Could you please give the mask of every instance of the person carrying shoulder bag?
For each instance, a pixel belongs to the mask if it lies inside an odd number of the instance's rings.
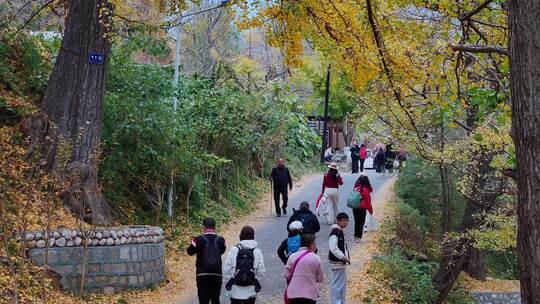
[[[315,304],[319,296],[319,288],[318,284],[324,281],[323,267],[320,257],[314,253],[317,249],[315,241],[315,235],[311,234],[304,234],[301,238],[301,248],[290,256],[287,262],[283,275],[287,281],[287,287],[285,291],[284,298],[285,304]]]
[[[360,242],[363,235],[367,212],[373,215],[373,210],[371,202],[371,193],[373,189],[367,176],[362,174],[355,183],[354,190],[360,194],[361,199],[357,208],[353,208],[354,222],[354,237],[356,242]]]

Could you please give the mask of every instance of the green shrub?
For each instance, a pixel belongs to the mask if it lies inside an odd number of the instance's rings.
[[[244,92],[230,85],[215,87],[211,79],[199,77],[181,77],[176,92],[171,87],[172,71],[170,67],[148,64],[136,64],[131,58],[141,46],[148,50],[154,48],[140,41],[152,43],[136,35],[132,38],[114,47],[111,58],[104,109],[102,140],[102,159],[99,171],[104,193],[107,199],[123,221],[153,223],[160,218],[171,177],[174,181],[174,211],[176,215],[189,215],[191,221],[197,221],[210,214],[221,220],[228,220],[234,212],[243,212],[252,206],[251,201],[261,189],[255,177],[262,175],[267,176],[277,157],[285,157],[290,161],[289,166],[303,168],[316,155],[319,148],[318,136],[308,126],[302,109],[298,107],[296,98],[280,91],[260,96]],[[177,110],[173,110],[172,99],[175,94],[177,98]]]
[[[0,29],[0,88],[2,86],[18,95],[38,95],[43,93],[46,87],[49,75],[52,70],[52,65],[48,58],[50,56],[48,52],[47,43],[39,38],[30,36],[22,32],[13,37],[14,32],[11,28]]]
[[[486,265],[486,268],[488,272],[488,276],[498,279],[518,280],[519,278],[518,268],[517,261],[517,251],[513,248],[505,251],[491,251],[487,252],[485,261]]]
[[[436,169],[432,166],[418,158],[413,157],[408,159],[405,167],[400,171],[400,175],[396,187],[396,193],[405,203],[410,205],[420,213],[425,216],[432,216],[439,212],[437,208],[441,193],[439,179]]]
[[[476,304],[477,302],[472,296],[469,291],[467,291],[465,287],[461,285],[460,281],[456,282],[454,287],[447,297],[444,302],[446,304]]]
[[[431,304],[437,297],[437,292],[432,282],[431,275],[436,264],[432,263],[423,263],[415,261],[409,261],[397,250],[391,251],[391,253],[374,258],[370,272],[379,272],[389,284],[391,289],[397,291],[402,297],[399,303],[408,304]]]
[[[417,157],[412,157],[407,160],[406,166],[400,171],[400,175],[395,188],[397,196],[403,200],[403,202],[410,205],[417,210],[428,219],[427,225],[431,234],[440,234],[441,226],[441,190],[440,177],[438,168],[427,162]],[[451,177],[451,228],[456,231],[461,223],[461,219],[466,206],[465,199],[461,194],[458,189],[456,173],[452,172]]]
[[[395,233],[399,240],[401,245],[408,251],[412,253],[425,253],[427,249],[427,230],[426,217],[420,214],[420,212],[409,205],[404,203],[398,202],[396,215],[393,221],[393,226]]]
[[[0,96],[0,126],[7,125],[13,125],[18,121],[19,121],[21,117],[21,113],[20,109],[15,108],[11,106],[6,102],[4,98]]]

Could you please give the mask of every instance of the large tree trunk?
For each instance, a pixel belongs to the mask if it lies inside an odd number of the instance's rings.
[[[471,182],[473,186],[468,194],[466,209],[462,217],[461,224],[458,231],[462,233],[475,228],[482,224],[483,219],[479,215],[483,212],[491,210],[497,206],[497,198],[503,191],[505,184],[503,179],[496,177],[495,171],[490,165],[495,154],[484,150],[477,150],[473,154],[468,170],[473,178]],[[471,274],[476,278],[481,279],[485,278],[485,266],[483,262],[484,253],[473,247],[475,241],[464,235],[457,240],[449,242],[443,245],[441,259],[438,271],[434,277],[433,280],[439,292],[439,296],[436,303],[443,303],[450,292],[461,271],[466,271]]]
[[[442,189],[441,197],[441,201],[442,219],[441,223],[442,227],[442,234],[446,233],[450,231],[451,221],[451,184],[447,165],[443,163],[439,163],[439,170],[441,181],[441,191]]]
[[[110,23],[108,19],[99,15],[108,4],[106,0],[70,0],[62,44],[41,105],[41,113],[30,119],[27,131],[31,139],[31,145],[28,156],[41,160],[45,172],[54,173],[61,185],[61,197],[65,205],[69,206],[78,216],[85,216],[85,220],[94,223],[107,223],[110,217],[108,205],[104,201],[99,188],[97,178],[97,164],[99,153],[99,144],[102,116],[102,106],[105,90],[106,65],[110,49],[110,43],[106,37],[105,24]],[[104,64],[89,64],[89,53],[97,53],[105,55]]]
[[[443,245],[441,259],[438,271],[434,276],[433,281],[439,293],[436,303],[438,304],[443,303],[450,292],[461,271],[465,266],[468,257],[472,248],[472,240],[465,238],[461,238],[454,241],[448,242]],[[463,216],[462,223],[462,227],[460,227],[460,233],[475,226],[473,215],[479,211],[479,206],[470,201],[468,201],[466,210]]]
[[[509,4],[509,38],[510,72],[512,99],[512,135],[516,148],[517,170],[518,233],[518,256],[522,302],[527,304],[540,303],[540,122],[540,0],[521,1],[511,0]]]
[[[485,251],[475,248],[469,248],[468,255],[464,258],[466,259],[464,264],[463,269],[469,276],[478,280],[485,280],[486,276],[485,259],[486,255]]]

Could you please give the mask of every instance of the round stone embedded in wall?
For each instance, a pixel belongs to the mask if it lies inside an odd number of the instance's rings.
[[[163,231],[160,227],[140,226],[126,227],[99,229],[92,234],[87,231],[69,230],[65,229],[52,232],[48,234],[42,231],[28,232],[33,236],[31,241],[27,241],[27,234],[21,242],[28,248],[28,255],[39,266],[44,266],[46,252],[48,252],[48,265],[62,277],[62,284],[66,290],[78,293],[83,269],[85,269],[85,292],[113,293],[128,289],[140,289],[161,282],[165,275],[165,259],[163,241]],[[84,243],[88,243],[85,254]],[[86,267],[82,266],[86,256]],[[49,249],[44,249],[49,241]],[[130,244],[130,240],[136,240]],[[104,234],[110,236],[105,238]]]

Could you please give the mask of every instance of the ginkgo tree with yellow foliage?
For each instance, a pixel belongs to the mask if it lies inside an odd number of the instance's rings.
[[[461,3],[438,1],[278,1],[247,5],[242,21],[248,26],[268,27],[274,45],[285,50],[290,65],[302,65],[303,43],[308,43],[323,53],[334,69],[347,74],[358,96],[357,114],[365,121],[377,121],[385,136],[439,166],[443,193],[441,231],[449,231],[450,216],[449,195],[449,169],[463,172],[462,191],[467,198],[467,208],[458,231],[468,231],[482,225],[482,212],[503,204],[498,197],[513,186],[511,181],[501,173],[512,167],[512,152],[509,131],[508,64],[505,47],[507,39],[505,4],[500,2],[477,3],[473,1]],[[444,300],[461,270],[480,273],[469,266],[479,265],[481,256],[468,233],[446,241],[441,252],[441,265],[434,281],[440,293],[438,304]],[[260,9],[261,13],[253,18],[249,10]],[[279,22],[279,27],[264,21],[270,18]],[[492,165],[495,159],[499,160],[499,168]]]
[[[536,88],[533,76],[538,66],[528,67],[526,58],[538,59],[532,33],[538,26],[539,1],[524,2],[491,0],[478,1],[414,0],[377,1],[373,0],[296,0],[262,1],[234,1],[243,11],[237,19],[241,29],[256,27],[267,30],[269,44],[285,51],[285,63],[293,67],[302,66],[304,52],[308,45],[322,54],[324,63],[330,63],[333,70],[347,76],[358,101],[357,115],[368,127],[374,121],[384,129],[384,135],[439,166],[443,190],[448,183],[448,169],[463,173],[463,194],[467,196],[467,210],[461,222],[460,235],[443,246],[440,269],[434,280],[440,292],[439,302],[443,301],[460,271],[472,264],[468,256],[478,257],[473,238],[482,239],[474,230],[498,217],[492,214],[483,215],[485,210],[502,204],[499,195],[514,186],[507,176],[517,176],[520,217],[520,257],[524,302],[536,303],[540,282],[538,242],[538,225],[533,216],[539,209],[537,196],[530,192],[538,189],[537,173],[538,169],[538,128],[530,125],[538,116],[534,103],[539,97],[527,95],[527,87]],[[28,121],[27,129],[31,139],[31,147],[26,157],[41,159],[45,172],[59,170],[58,163],[66,163],[59,175],[70,181],[61,192],[64,203],[91,222],[108,222],[108,208],[99,191],[96,164],[99,153],[99,138],[106,66],[115,27],[124,22],[147,24],[154,28],[162,29],[175,24],[175,20],[163,23],[163,15],[174,15],[186,9],[188,3],[181,1],[68,0],[46,2],[47,6],[62,5],[67,11],[64,35],[60,52],[40,107],[42,112]],[[249,58],[243,58],[237,66],[246,76],[255,69]],[[449,222],[448,204],[442,202],[443,231],[448,230]],[[64,160],[59,153],[61,143],[66,143],[71,153]],[[511,61],[507,60],[509,32],[506,19],[510,19],[510,38]],[[509,134],[511,123],[517,149],[512,149]],[[510,107],[519,115],[510,120]],[[514,102],[510,104],[510,94],[515,94]]]

